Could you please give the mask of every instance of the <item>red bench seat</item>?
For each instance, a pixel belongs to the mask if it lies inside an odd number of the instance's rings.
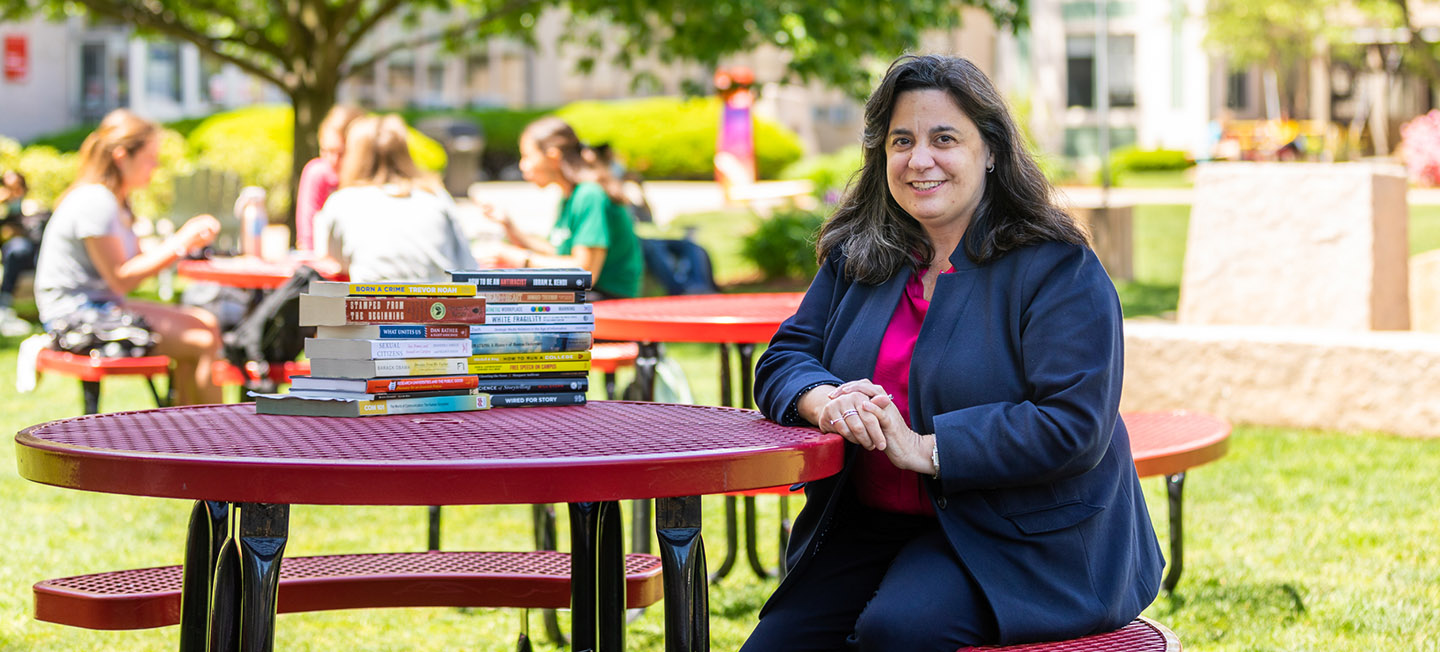
[[[153,376],[169,376],[171,359],[162,355],[135,357],[112,358],[80,355],[68,352],[46,348],[40,350],[36,360],[36,371],[40,373],[53,373],[74,377],[82,382],[85,414],[95,414],[99,412],[99,384],[102,379],[111,376],[136,375],[145,377],[158,406],[164,407],[169,401],[159,393],[153,382]]]
[[[570,605],[570,554],[552,551],[506,552],[433,552],[355,554],[284,558],[281,563],[277,613],[291,613],[343,609],[403,607],[488,607],[569,609]],[[116,571],[41,581],[33,586],[36,619],[70,626],[107,630],[145,629],[180,623],[182,570],[181,565]],[[660,558],[632,553],[625,558],[626,608],[641,608],[658,602],[663,596]]]
[[[1123,628],[1112,632],[1063,641],[1002,646],[970,647],[961,648],[957,652],[1167,652],[1180,652],[1182,646],[1174,633],[1158,623],[1142,616]]]

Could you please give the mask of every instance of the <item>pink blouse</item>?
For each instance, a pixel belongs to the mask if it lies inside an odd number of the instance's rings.
[[[305,251],[313,250],[313,223],[315,214],[319,212],[326,200],[338,187],[338,174],[332,165],[324,158],[318,157],[308,162],[303,169],[298,184],[296,203],[296,248]]]
[[[908,399],[910,365],[917,339],[930,304],[925,298],[920,276],[923,270],[916,270],[907,282],[904,291],[880,344],[873,381],[888,392],[907,425],[911,423]],[[881,450],[861,451],[856,468],[852,472],[860,501],[868,506],[885,511],[919,515],[935,515],[921,474],[896,468]],[[953,268],[942,273],[953,273]]]

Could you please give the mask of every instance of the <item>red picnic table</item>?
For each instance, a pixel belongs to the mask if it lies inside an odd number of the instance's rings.
[[[768,343],[783,321],[794,315],[803,297],[803,293],[682,295],[601,301],[594,304],[595,334],[596,339],[632,341],[639,343],[639,352],[635,361],[637,386],[642,400],[654,400],[655,367],[658,361],[658,344],[680,342],[716,343],[720,351],[720,402],[722,406],[734,406],[730,346],[735,345],[738,353],[741,407],[752,408],[753,356],[756,344]],[[712,576],[712,581],[726,576],[734,565],[738,549],[737,501],[735,496],[726,496],[727,550],[724,560]],[[746,495],[746,545],[748,562],[760,578],[783,574],[783,564],[775,571],[768,571],[759,560],[755,537],[755,496]],[[780,550],[782,561],[787,535],[783,523],[787,517],[784,487],[772,487],[756,493],[781,493],[782,522]],[[648,528],[640,527],[634,532],[633,551],[647,551],[649,546]],[[635,520],[638,524],[647,516],[643,511]]]
[[[301,256],[277,260],[268,260],[253,256],[238,256],[234,257],[220,257],[198,260],[182,260],[177,265],[177,272],[180,276],[191,280],[211,282],[232,287],[255,290],[265,290],[278,288],[291,278],[301,265],[309,265],[326,278],[332,280],[348,280],[337,266]]]
[[[837,473],[843,461],[843,439],[808,428],[781,427],[749,409],[599,401],[580,406],[370,417],[358,419],[256,415],[250,404],[198,406],[103,414],[55,421],[26,428],[16,436],[19,475],[35,482],[85,491],[196,500],[185,564],[180,617],[182,650],[207,649],[207,622],[240,623],[238,641],[221,640],[222,649],[267,650],[273,649],[276,590],[291,504],[405,505],[570,503],[574,549],[571,572],[573,649],[622,650],[624,643],[624,589],[618,499],[655,499],[663,570],[667,651],[708,650],[708,611],[699,496],[821,478]],[[216,574],[215,558],[241,560],[222,564]],[[238,525],[229,520],[239,507]]]
[[[1130,436],[1131,449],[1138,475],[1142,477],[1165,475],[1169,516],[1170,560],[1167,572],[1162,582],[1162,588],[1168,592],[1173,591],[1183,571],[1183,539],[1182,506],[1184,483],[1189,469],[1219,459],[1227,452],[1231,425],[1223,419],[1207,414],[1179,410],[1164,412],[1129,412],[1121,414]]]

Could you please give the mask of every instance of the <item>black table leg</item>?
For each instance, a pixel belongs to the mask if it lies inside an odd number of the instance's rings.
[[[1166,476],[1169,512],[1170,560],[1169,568],[1162,581],[1162,589],[1168,593],[1173,592],[1183,571],[1183,540],[1182,507],[1183,491],[1186,473],[1182,472]]]
[[[208,643],[207,630],[209,619],[211,587],[220,550],[230,535],[231,521],[231,507],[227,502],[195,501],[188,528],[182,584],[179,652],[205,652]]]
[[[659,359],[659,344],[652,342],[639,342],[635,364],[636,372],[634,384],[639,393],[634,399],[645,401],[654,401],[656,374],[656,369]]]
[[[667,652],[709,652],[707,576],[703,542],[701,534],[701,502],[698,496],[656,499],[656,524],[664,585],[665,635]]]
[[[218,561],[213,590],[210,635],[211,652],[237,650],[241,652],[271,652],[274,648],[274,629],[277,604],[280,563],[288,536],[288,505],[278,504],[245,503],[237,505],[239,513],[237,533],[226,544]]]
[[[624,568],[619,504],[615,501],[570,504],[571,530],[572,598],[572,651],[594,650],[598,652],[620,652],[624,649],[625,599]]]

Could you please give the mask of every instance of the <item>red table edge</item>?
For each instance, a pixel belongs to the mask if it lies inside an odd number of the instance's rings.
[[[611,310],[622,311],[625,304],[662,303],[707,297],[748,298],[762,300],[779,297],[799,299],[804,293],[792,292],[774,292],[770,293],[746,293],[714,295],[681,295],[608,300],[595,303],[595,338],[647,342],[744,343],[767,343],[772,339],[780,324],[793,315],[793,310],[778,319],[759,319],[724,316],[677,316],[673,318],[657,317],[653,314],[633,316],[605,314]]]
[[[1177,410],[1173,411],[1153,411],[1120,413],[1122,418],[1146,415],[1185,416],[1210,421],[1214,429],[1208,436],[1179,444],[1156,448],[1137,450],[1134,446],[1132,430],[1132,453],[1138,476],[1143,477],[1158,475],[1173,475],[1221,458],[1227,453],[1232,426],[1228,421],[1210,414]]]
[[[711,477],[712,484],[703,494],[755,489],[818,479],[838,473],[844,461],[843,439],[829,434],[800,444],[760,448],[702,450],[676,455],[577,457],[558,462],[546,460],[392,461],[281,460],[258,458],[196,456],[104,450],[50,442],[30,434],[45,423],[24,428],[16,437],[18,474],[30,481],[59,487],[116,494],[170,498],[299,504],[404,505],[514,504],[581,502],[695,495],[678,480],[666,486],[665,478]],[[424,489],[442,485],[451,496]],[[136,474],[136,462],[144,462],[144,474]],[[97,418],[93,414],[71,419]],[[754,453],[767,452],[760,460]]]

